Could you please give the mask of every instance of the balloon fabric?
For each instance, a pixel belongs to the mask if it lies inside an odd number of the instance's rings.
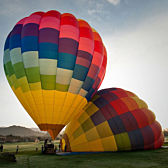
[[[161,147],[164,141],[164,138],[160,124],[155,120],[155,116],[153,112],[149,110],[146,103],[140,99],[133,93],[119,88],[111,88],[98,91],[84,109],[82,113],[78,114],[76,118],[70,122],[66,128],[63,138],[66,144],[67,151],[76,152],[95,152],[114,151],[133,150],[137,150],[156,149]]]
[[[43,12],[36,12],[22,19],[17,23],[9,34],[6,40],[4,50],[4,68],[7,79],[13,91],[25,109],[41,130],[45,130],[49,132],[53,140],[62,129],[75,115],[79,113],[95,93],[100,86],[105,74],[107,59],[106,50],[99,34],[85,21],[80,19],[76,19],[72,14],[66,13],[62,14],[57,11],[52,10],[45,13]]]

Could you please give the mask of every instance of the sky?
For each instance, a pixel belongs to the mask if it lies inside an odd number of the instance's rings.
[[[119,87],[134,93],[148,104],[149,109],[153,111],[163,128],[168,128],[168,78],[168,20],[168,1],[166,0],[46,0],[28,0],[0,0],[0,71],[0,127],[2,126],[19,125],[29,127],[37,127],[17,99],[10,88],[4,74],[3,65],[3,48],[6,37],[17,21],[29,15],[34,12],[39,11],[57,10],[62,13],[72,13],[77,17],[85,20],[98,31],[102,38],[107,50],[108,59],[106,75],[100,89],[114,87]]]

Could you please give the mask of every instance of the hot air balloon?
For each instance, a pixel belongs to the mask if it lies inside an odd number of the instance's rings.
[[[54,139],[63,127],[68,124],[71,118],[78,114],[91,98],[99,87],[105,74],[107,58],[106,51],[100,36],[85,20],[77,19],[71,14],[67,13],[61,14],[57,11],[52,10],[45,13],[43,12],[36,12],[22,19],[17,23],[9,34],[6,40],[4,50],[4,68],[7,79],[13,91],[25,109],[41,130],[47,130]]]
[[[71,121],[66,128],[65,132],[62,139],[62,148],[64,151],[66,146],[67,151],[76,152],[96,152],[115,151],[134,150],[138,150],[155,149],[160,148],[163,143],[164,138],[160,124],[155,120],[155,116],[153,112],[149,110],[146,103],[140,99],[133,93],[119,88],[111,88],[98,91],[88,104],[84,107],[83,112],[77,115],[76,118]]]

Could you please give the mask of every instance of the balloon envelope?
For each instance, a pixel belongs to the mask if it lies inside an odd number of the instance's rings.
[[[164,138],[160,124],[156,121],[154,113],[149,110],[145,102],[140,99],[134,94],[128,91],[123,90],[118,88],[111,88],[98,91],[96,94],[84,109],[82,113],[77,116],[74,120],[70,122],[66,128],[63,138],[66,144],[67,151],[78,152],[93,152],[114,151],[148,149],[153,149],[160,148],[163,143]]]
[[[86,105],[88,100],[92,97],[102,81],[105,73],[107,58],[105,48],[99,35],[85,20],[78,20],[71,14],[67,13],[61,14],[57,11],[50,11],[46,12],[36,12],[18,22],[7,37],[4,49],[4,68],[9,83],[16,96],[32,118],[41,130],[47,130],[53,138],[57,135],[64,126]]]

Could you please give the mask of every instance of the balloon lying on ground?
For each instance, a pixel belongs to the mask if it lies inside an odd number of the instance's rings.
[[[63,150],[65,150],[66,145],[66,151],[79,152],[84,152],[121,151],[125,150],[154,149],[161,147],[164,138],[160,124],[155,120],[155,116],[153,112],[149,110],[145,102],[140,99],[134,94],[128,91],[118,88],[108,88],[110,89],[99,90],[96,94],[92,99],[86,106],[81,114],[80,114],[72,121],[68,125],[62,138]]]
[[[49,11],[47,12],[38,12],[34,13],[29,16],[24,18],[17,23],[7,37],[4,49],[4,67],[7,79],[11,87],[18,99],[41,130],[47,130],[54,139],[62,128],[84,107],[94,94],[99,87],[104,77],[105,73],[107,58],[106,51],[100,36],[86,21],[77,19],[71,14],[67,13],[61,14],[57,11]]]

